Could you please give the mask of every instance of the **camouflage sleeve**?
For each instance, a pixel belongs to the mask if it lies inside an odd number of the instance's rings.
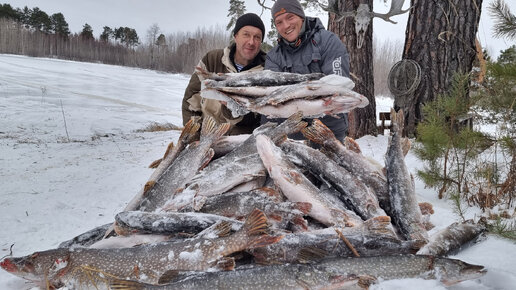
[[[348,77],[350,76],[349,65],[349,55],[347,50],[344,44],[340,40],[337,35],[333,33],[328,31],[327,37],[326,41],[323,41],[321,46],[321,62],[322,62],[320,66],[323,73],[327,75],[335,74]]]
[[[201,84],[198,76],[194,73],[192,75],[188,85],[185,91],[184,96],[182,102],[182,110],[183,126],[189,121],[191,117],[196,116],[201,116],[200,97],[200,90]]]

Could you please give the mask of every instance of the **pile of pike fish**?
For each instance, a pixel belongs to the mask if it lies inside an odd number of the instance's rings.
[[[341,113],[367,105],[367,99],[351,91],[352,82],[347,78],[265,72],[205,76],[202,96],[223,99],[237,115],[248,110],[272,116],[288,118],[281,123],[266,123],[249,135],[225,136],[230,124],[217,124],[210,118],[192,118],[184,128],[175,146],[170,145],[162,159],[152,165],[155,170],[144,187],[115,218],[115,222],[103,225],[63,243],[56,249],[37,252],[23,257],[6,257],[0,263],[4,270],[35,283],[43,288],[96,289],[332,289],[366,289],[379,279],[419,278],[440,280],[445,286],[482,276],[486,271],[484,267],[445,257],[485,231],[485,227],[474,222],[455,223],[432,237],[428,237],[429,217],[433,212],[430,204],[418,204],[413,180],[404,162],[404,157],[410,145],[401,135],[404,113],[391,111],[392,131],[383,166],[363,155],[357,143],[348,137],[343,143],[317,118],[309,125],[302,118]],[[287,136],[300,131],[309,141],[291,141]],[[326,82],[339,84],[333,88]]]

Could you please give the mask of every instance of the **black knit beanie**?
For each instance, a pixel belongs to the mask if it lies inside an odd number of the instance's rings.
[[[246,13],[238,18],[235,25],[233,32],[233,35],[236,35],[241,28],[245,26],[252,26],[257,28],[261,30],[262,34],[262,41],[265,37],[265,28],[264,24],[259,16],[253,13]]]
[[[304,11],[301,5],[298,0],[277,0],[272,7],[271,12],[271,14],[274,21],[276,17],[285,13],[292,13],[299,16],[304,19],[305,17]]]

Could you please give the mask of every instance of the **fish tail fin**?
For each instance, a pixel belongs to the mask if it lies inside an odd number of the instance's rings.
[[[251,239],[250,241],[247,245],[246,249],[250,249],[264,247],[275,243],[279,241],[284,237],[282,236],[277,236],[263,235]]]
[[[433,205],[431,203],[427,202],[420,202],[422,203],[418,203],[420,210],[423,216],[424,215],[429,215],[434,214]]]
[[[215,151],[211,148],[208,150],[207,150],[203,157],[203,159],[200,166],[198,170],[201,170],[205,168],[213,158],[215,154]]]
[[[110,289],[117,290],[141,290],[145,289],[146,285],[143,283],[137,281],[125,280],[115,279],[110,282]]]
[[[391,218],[388,216],[377,216],[367,220],[364,222],[364,226],[367,231],[372,234],[380,234],[378,235],[392,234],[392,231],[390,227],[391,223]]]
[[[308,214],[312,208],[312,204],[308,202],[295,202],[295,204],[294,208],[300,211],[304,214]]]
[[[301,130],[302,134],[308,139],[313,142],[320,144],[324,144],[328,142],[328,140],[336,140],[336,138],[332,131],[318,119],[314,119],[312,125]]]
[[[200,118],[199,116],[195,116],[190,118],[190,119],[185,125],[180,135],[178,140],[186,140],[183,142],[190,143],[195,136],[200,127],[200,126],[199,122]],[[165,153],[166,157],[167,153]]]
[[[171,141],[167,147],[166,151],[165,151],[163,159],[167,157],[173,149],[174,147],[174,143],[172,142]]]
[[[307,231],[308,229],[308,222],[301,216],[297,216],[291,219],[291,221],[294,227],[294,231]]]
[[[148,168],[152,168],[153,169],[157,168],[162,161],[163,159],[161,158],[159,159],[158,159],[152,162],[148,167]]]
[[[283,236],[270,236],[265,233],[268,226],[267,218],[263,212],[258,209],[254,209],[248,217],[240,231],[248,237],[249,237],[246,248],[250,249],[264,246],[275,243],[283,238]]]
[[[283,131],[284,132],[288,132],[288,134],[292,134],[300,131],[307,126],[306,122],[302,120],[303,115],[301,111],[298,112],[293,114],[287,119],[279,125],[278,124],[277,130]],[[278,135],[276,134],[265,134],[272,137],[269,138],[271,138],[276,144],[278,138],[283,138],[282,135],[284,134],[280,134],[280,136],[275,137],[272,135]],[[276,130],[274,129],[269,132],[275,132]]]
[[[228,131],[230,127],[230,123],[225,123],[218,125],[217,123],[212,117],[208,116],[208,117],[204,118],[201,131],[201,139],[208,138],[215,140],[222,136],[223,135]]]
[[[344,142],[345,147],[349,150],[355,152],[359,154],[362,152],[359,145],[353,138],[346,136]]]
[[[143,191],[143,195],[145,196],[150,189],[156,184],[156,181],[154,180],[150,180],[145,183]]]
[[[244,224],[242,229],[248,236],[263,235],[268,227],[267,218],[264,213],[260,210],[255,208],[249,215],[246,220]]]

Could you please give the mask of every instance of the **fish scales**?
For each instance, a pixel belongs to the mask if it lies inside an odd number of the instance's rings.
[[[351,258],[338,258],[323,260],[317,264],[336,274],[345,275],[343,274],[368,275],[384,280],[411,278],[436,279],[442,282],[444,285],[449,286],[465,280],[478,278],[484,275],[486,271],[483,266],[469,264],[459,260],[423,255],[414,255],[407,254],[403,255],[391,255]]]
[[[256,147],[256,139],[254,134],[263,133],[277,141],[283,136],[297,132],[306,126],[307,124],[301,120],[301,113],[296,113],[277,126],[272,123],[268,123],[261,126],[254,131],[252,136],[246,139],[243,144],[226,155],[212,162],[200,172],[193,177],[184,190],[177,193],[175,198],[169,201],[164,208],[166,210],[178,210],[185,206],[192,204],[197,197],[196,202],[195,209],[201,208],[205,197],[221,194],[244,182],[248,181],[257,177],[266,175],[266,171],[261,162]]]
[[[284,154],[280,148],[276,147],[272,141],[266,136],[259,134],[256,138],[256,146],[261,159],[266,168],[270,176],[288,199],[295,202],[308,202],[312,204],[312,208],[309,215],[323,224],[330,226],[339,224],[343,225],[354,226],[361,224],[362,220],[354,218],[343,211],[334,207],[332,203],[321,194],[320,190],[307,179],[299,170]]]
[[[281,148],[286,152],[288,156],[292,155],[296,157],[291,159],[295,161],[298,157],[301,161],[301,166],[306,168],[313,172],[315,176],[328,182],[341,193],[339,197],[364,220],[374,217],[387,215],[383,209],[379,205],[376,195],[361,181],[344,168],[340,166],[334,161],[318,150],[312,148],[301,143],[293,141],[286,141],[281,144]]]
[[[205,86],[210,88],[225,87],[244,87],[267,86],[282,86],[306,81],[319,79],[325,75],[321,73],[302,74],[281,72],[275,72],[268,70],[262,70],[260,71],[253,71],[237,73],[229,73],[213,77],[213,75],[203,75],[203,77],[209,79],[204,81]]]
[[[81,280],[82,270],[92,271],[103,277],[112,278],[137,280],[155,284],[167,272],[171,270],[184,271],[205,271],[216,266],[219,261],[229,254],[249,248],[260,247],[280,240],[281,236],[273,237],[264,233],[267,227],[267,219],[261,211],[255,210],[249,216],[241,230],[230,236],[213,239],[196,239],[181,241],[157,243],[130,248],[104,249],[79,248],[75,249],[56,249],[35,253],[28,256],[16,258],[6,258],[1,262],[0,266],[9,272],[36,282],[44,283],[47,278],[50,285],[62,285],[68,281]]]
[[[223,290],[242,289],[252,290],[275,289],[304,290],[309,289],[334,289],[357,290],[367,289],[370,284],[376,280],[371,277],[361,277],[354,275],[341,276],[337,277],[330,273],[319,267],[313,265],[293,264],[286,265],[276,265],[239,269],[228,272],[195,274],[188,277],[172,283],[164,285],[154,285],[144,284],[133,281],[114,281],[111,285],[111,289],[125,290],[134,289],[158,289],[162,290],[183,289],[190,289],[194,290],[203,289],[225,289]]]
[[[468,220],[464,222],[457,222],[453,223],[441,231],[430,237],[430,242],[418,251],[418,254],[441,256],[445,256],[463,247],[467,244],[477,239],[482,234],[486,232],[486,227],[482,224],[476,223],[472,220]]]
[[[427,256],[405,255],[395,255],[353,258],[337,258],[325,260],[317,263],[301,264],[272,265],[240,269],[229,272],[195,274],[176,282],[161,286],[143,285],[128,281],[116,281],[112,284],[114,289],[250,289],[268,289],[272,287],[276,289],[366,289],[378,279],[388,280],[410,278],[437,279],[446,286],[450,286],[459,282],[466,280],[479,278],[485,274],[486,270],[481,266],[469,264],[459,260]]]
[[[414,185],[410,174],[404,160],[401,142],[402,127],[404,123],[402,110],[397,113],[391,108],[392,132],[385,159],[388,185],[392,209],[393,220],[404,237],[408,239],[423,241],[428,243],[428,234],[423,224],[422,215],[416,197]]]
[[[306,138],[318,144],[322,145],[323,152],[336,162],[362,181],[365,184],[373,190],[381,206],[390,217],[391,211],[389,191],[386,177],[380,168],[362,155],[352,150],[347,149],[345,145],[335,137],[332,131],[328,128],[319,120],[315,119],[310,127],[305,128],[301,131]]]
[[[207,213],[194,213],[196,212],[182,213],[169,212],[167,213],[153,213],[137,211],[120,212],[115,216],[116,224],[115,229],[119,235],[131,235],[135,233],[146,234],[168,234],[187,233],[196,234],[218,222],[225,221],[233,224],[240,223],[235,220],[223,216]],[[252,212],[253,209],[248,211],[246,217]]]
[[[203,127],[201,133],[201,141],[191,144],[184,150],[183,150],[170,166],[165,170],[151,189],[144,193],[144,196],[140,203],[140,205],[137,209],[143,211],[153,211],[162,207],[174,194],[177,189],[183,186],[195,175],[197,171],[213,157],[213,151],[210,146],[229,129],[229,123],[217,125],[214,119],[207,117],[203,123]]]

